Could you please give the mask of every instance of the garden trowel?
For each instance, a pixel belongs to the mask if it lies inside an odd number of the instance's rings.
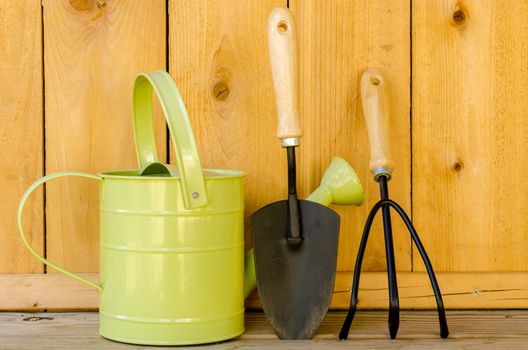
[[[299,90],[297,57],[296,34],[292,16],[287,8],[276,8],[271,12],[268,23],[269,49],[279,122],[277,135],[287,152],[288,166],[288,199],[270,204],[260,209],[252,215],[250,220],[252,233],[258,290],[263,309],[273,329],[281,339],[309,339],[315,334],[328,310],[333,290],[336,266],[339,226],[339,216],[332,210],[318,203],[297,199],[295,148],[299,145],[302,134],[299,118]]]

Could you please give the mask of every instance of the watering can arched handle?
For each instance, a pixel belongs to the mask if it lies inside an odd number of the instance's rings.
[[[103,180],[98,176],[86,173],[78,172],[59,172],[50,174],[39,179],[28,188],[22,197],[18,208],[17,219],[18,227],[21,239],[28,250],[39,260],[43,263],[76,280],[96,289],[101,293],[103,288],[99,285],[78,275],[59,266],[43,257],[36,251],[33,248],[27,240],[23,228],[22,221],[23,209],[29,197],[36,188],[50,180],[68,176],[74,176],[95,179],[101,181]]]
[[[141,168],[158,161],[152,117],[152,91],[155,91],[165,116],[171,136],[177,160],[179,172],[181,179],[184,204],[186,209],[191,209],[203,206],[208,203],[201,165],[190,121],[184,104],[180,94],[170,75],[165,70],[139,74],[135,81],[133,94],[134,134],[138,161]]]

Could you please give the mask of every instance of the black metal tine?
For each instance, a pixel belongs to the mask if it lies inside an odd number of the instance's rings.
[[[410,233],[412,238],[416,245],[424,262],[436,300],[439,320],[441,338],[447,338],[449,334],[448,326],[442,296],[435,275],[433,268],[424,247],[419,238],[418,234],[409,218],[401,206],[392,200],[388,199],[382,199],[373,206],[370,212],[365,225],[357,256],[354,273],[351,295],[351,300],[348,312],[339,334],[339,339],[343,340],[348,338],[348,333],[357,309],[358,296],[361,266],[368,240],[370,230],[375,216],[380,208],[387,208],[391,207],[395,209],[404,222]],[[390,321],[390,308],[389,310],[389,323]]]
[[[416,245],[421,256],[427,271],[436,300],[440,327],[440,332],[441,338],[448,338],[449,333],[443,300],[433,268],[429,258],[421,241],[419,238],[418,234],[409,218],[402,208],[395,202],[390,200],[387,204],[393,207],[398,213],[406,225],[410,233],[412,238]]]
[[[373,208],[370,212],[365,224],[363,233],[361,241],[358,250],[358,254],[356,260],[354,272],[353,279],[351,294],[351,299],[349,309],[346,317],[339,334],[339,339],[343,340],[347,339],[350,327],[352,323],[356,310],[358,299],[359,286],[361,269],[362,263],[368,240],[370,230],[374,219],[377,212],[380,208]]]
[[[386,205],[382,205],[382,212],[384,235],[387,268],[389,299],[389,313],[388,318],[389,332],[391,339],[395,339],[399,328],[399,301],[397,281],[394,252],[392,228],[390,214],[390,206]],[[387,176],[383,175],[378,177],[377,180],[379,182],[381,199],[389,199],[388,185],[387,184],[388,180]]]

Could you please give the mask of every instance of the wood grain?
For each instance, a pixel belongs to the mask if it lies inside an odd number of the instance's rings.
[[[369,210],[379,198],[378,185],[373,180],[368,168],[369,161],[367,131],[360,106],[359,83],[362,72],[368,67],[378,67],[384,74],[391,88],[389,97],[392,113],[390,122],[392,153],[396,166],[393,179],[390,185],[391,197],[402,205],[406,210],[410,210],[410,126],[409,115],[410,93],[410,10],[408,1],[312,1],[290,0],[289,5],[293,13],[299,32],[301,122],[303,126],[304,136],[299,152],[299,192],[303,198],[316,188],[333,155],[344,157],[355,168],[365,188],[366,201],[363,207],[334,207],[341,217],[338,271],[348,271],[353,270],[361,233]],[[367,271],[384,271],[386,267],[381,220],[381,214],[373,226],[363,266]],[[411,246],[409,237],[399,220],[393,220],[397,269],[408,272],[411,268]]]
[[[6,1],[0,3],[0,74],[2,81],[0,88],[0,158],[2,162],[0,174],[0,191],[2,198],[0,205],[0,273],[37,273],[43,271],[43,267],[23,246],[18,234],[16,215],[18,203],[26,188],[43,173],[43,105],[41,9],[39,1]],[[26,213],[23,223],[32,245],[39,251],[43,252],[44,236],[43,207],[43,190],[38,190],[26,206]]]
[[[165,68],[166,9],[164,0],[148,1],[61,1],[43,1],[45,37],[44,44],[46,103],[46,173],[64,170],[74,170],[95,173],[100,171],[137,167],[132,129],[131,93],[135,76],[140,72]],[[75,179],[58,181],[47,186],[47,256],[53,261],[75,271],[90,272],[98,270],[98,205],[99,183]],[[156,123],[160,159],[165,159],[165,123],[160,115]]]
[[[131,125],[131,94],[133,78],[142,71],[169,68],[188,106],[204,166],[246,170],[246,218],[261,206],[286,197],[286,157],[276,137],[277,118],[267,44],[267,19],[272,7],[290,5],[298,31],[300,80],[300,114],[304,135],[298,154],[300,198],[305,198],[318,184],[333,155],[342,156],[355,167],[368,197],[363,207],[335,207],[342,219],[338,266],[338,274],[332,308],[344,308],[348,305],[351,276],[360,236],[368,211],[379,198],[378,188],[368,169],[369,157],[367,132],[359,96],[359,80],[366,67],[378,67],[387,79],[391,109],[390,140],[395,169],[390,185],[391,195],[411,215],[436,270],[447,308],[528,308],[528,241],[524,229],[528,224],[528,185],[522,176],[528,168],[523,150],[528,147],[528,69],[528,3],[519,1],[483,2],[475,0],[343,1],[258,0],[208,1],[167,1],[46,0],[1,2],[0,7],[0,73],[5,83],[0,87],[0,156],[3,160],[0,183],[3,200],[0,206],[0,296],[0,309],[21,310],[97,308],[97,293],[63,276],[40,274],[44,269],[20,244],[15,222],[17,201],[29,184],[44,174],[64,170],[95,172],[136,166]],[[98,264],[98,184],[76,179],[53,182],[46,188],[46,238],[44,234],[43,191],[37,192],[28,206],[24,224],[34,245],[54,261],[76,271],[96,272]],[[393,219],[402,308],[432,308],[435,304],[424,272],[420,261],[400,220]],[[387,308],[386,277],[385,258],[380,217],[373,227],[364,266],[359,303],[360,308]],[[166,129],[158,108],[156,122],[160,158],[166,157]],[[472,348],[482,344],[481,339],[462,344]],[[247,305],[259,307],[254,294]],[[249,228],[246,224],[246,245],[250,245]],[[412,81],[412,116],[410,110]]]
[[[445,307],[449,309],[501,309],[528,308],[528,274],[520,272],[484,273],[447,272],[436,274],[442,294]],[[400,301],[400,307],[404,309],[436,309],[436,303],[427,274],[420,272],[399,272],[398,277],[398,285]],[[361,277],[358,307],[362,309],[388,309],[388,290],[386,273],[372,272]],[[339,274],[336,280],[332,305],[333,309],[347,309],[350,301],[350,291],[352,280],[352,273],[344,272]]]
[[[300,349],[340,348],[347,349],[494,349],[500,348],[511,349],[525,349],[528,342],[526,327],[528,323],[528,314],[524,311],[461,311],[447,312],[451,333],[449,339],[439,339],[437,332],[438,327],[436,314],[432,312],[403,312],[401,316],[401,325],[397,340],[393,341],[388,338],[385,312],[358,312],[347,341],[337,341],[337,334],[346,314],[340,312],[329,313],[312,341],[290,341],[278,340],[262,313],[246,313],[246,332],[241,336],[233,340],[209,345],[205,348],[224,349],[264,349],[277,348]],[[3,349],[40,349],[44,348],[65,349],[77,348],[88,349],[156,349],[152,347],[123,344],[106,340],[98,335],[98,313],[42,313],[24,314],[2,313],[0,317],[0,339]]]
[[[443,297],[445,307],[449,309],[457,309],[528,308],[528,274],[519,272],[507,273],[437,273],[437,278]],[[400,308],[405,309],[436,309],[436,304],[429,280],[426,273],[410,272],[399,272],[398,277],[398,286],[400,301]],[[388,309],[388,295],[387,276],[385,272],[367,272],[362,275],[360,283],[358,309]],[[331,309],[349,309],[352,279],[352,272],[337,272]],[[246,304],[249,308],[259,309],[261,306],[256,293],[249,297]]]
[[[251,350],[284,348],[289,349],[320,349],[324,348],[355,349],[377,349],[381,350],[390,349],[430,349],[434,350],[457,349],[479,350],[484,349],[513,349],[525,350],[528,342],[527,338],[500,339],[463,339],[451,341],[437,339],[399,340],[401,341],[363,339],[344,342],[337,340],[330,341],[326,340],[302,341],[288,340],[271,340],[267,341],[255,340],[236,340],[204,346],[208,349],[244,349]],[[101,349],[110,350],[119,349],[138,350],[151,349],[155,350],[159,348],[139,345],[132,345],[113,342],[98,336],[92,337],[49,337],[39,338],[38,343],[34,338],[6,337],[1,339],[6,350],[39,350],[43,348],[64,349],[70,349],[78,347],[88,350]]]
[[[41,310],[77,310],[98,309],[98,296],[96,290],[60,274],[0,274],[0,296],[0,310],[9,310],[13,311],[26,310],[36,311]],[[446,308],[455,309],[528,308],[528,274],[521,272],[491,273],[438,273],[437,277],[443,296]],[[400,304],[403,309],[434,309],[436,305],[427,275],[421,272],[402,272],[398,274],[399,281]],[[361,278],[358,308],[363,309],[388,309],[387,277],[385,272],[365,272]],[[349,307],[352,272],[337,272],[331,308],[344,310]],[[246,307],[253,310],[262,308],[255,291],[246,301]],[[98,281],[98,274],[82,274],[82,276],[94,281]]]
[[[525,150],[528,145],[528,71],[525,66],[528,53],[528,3],[524,1],[413,1],[413,69],[412,74],[413,104],[413,217],[435,268],[440,271],[528,271],[528,241],[525,229],[528,225],[528,184],[521,175],[528,171],[528,164]],[[423,270],[419,255],[415,254],[415,269]]]
[[[98,308],[99,303],[97,290],[92,288],[61,274],[49,273],[51,274],[0,274],[0,289],[3,296],[0,300],[0,310],[28,310],[32,311],[53,309],[56,310],[93,310]],[[91,273],[89,274],[79,274],[83,277],[93,281],[98,282],[99,278],[97,273]]]
[[[287,178],[286,155],[276,137],[277,119],[267,45],[267,21],[269,13],[274,7],[287,5],[285,0],[234,1],[224,2],[218,0],[180,1],[170,0],[169,5],[169,64],[170,72],[179,88],[186,103],[196,137],[203,167],[245,170],[248,175],[245,182],[246,246],[250,245],[248,218],[250,214],[267,204],[287,197]]]

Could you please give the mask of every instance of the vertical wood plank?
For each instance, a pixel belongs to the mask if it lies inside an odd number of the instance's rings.
[[[453,0],[437,1],[415,0],[413,4],[413,169],[414,178],[413,199],[414,218],[418,227],[422,228],[422,238],[438,271],[526,271],[528,267],[528,241],[526,231],[528,224],[528,185],[523,176],[528,170],[526,151],[528,144],[528,73],[526,57],[528,57],[528,3],[524,1],[501,1]]]
[[[257,209],[268,203],[285,198],[287,193],[287,183],[286,156],[276,136],[277,120],[267,45],[267,16],[274,6],[286,6],[286,0],[232,1],[226,2],[201,0],[197,1],[169,1],[169,63],[170,71],[181,91],[193,124],[203,166],[207,167],[244,170],[248,175],[246,179],[246,218]],[[249,227],[246,219],[246,246],[250,244]]]
[[[391,149],[396,166],[393,179],[390,183],[391,198],[399,202],[408,212],[410,208],[410,123],[409,119],[410,93],[410,10],[408,1],[312,1],[290,0],[289,3],[298,26],[300,58],[301,117],[305,135],[300,148],[300,191],[304,196],[316,188],[333,155],[344,157],[354,167],[364,186],[367,199],[363,207],[333,207],[341,216],[341,223],[338,270],[348,271],[353,270],[358,246],[365,221],[370,209],[379,198],[379,189],[368,169],[369,155],[368,139],[359,96],[359,80],[363,71],[368,67],[379,67],[388,81],[391,108],[390,135]],[[384,271],[386,265],[381,220],[381,215],[373,225],[363,266],[363,270]],[[411,270],[411,246],[409,236],[400,221],[393,214],[394,240],[398,270]]]
[[[97,1],[89,0],[53,1],[45,0],[44,5],[44,32],[46,111],[46,165],[48,173],[65,170],[75,170],[93,173],[113,169],[137,167],[132,129],[131,93],[135,76],[140,72],[165,68],[166,56],[166,8],[164,0],[148,1]],[[47,251],[49,259],[76,271],[89,272],[98,270],[98,204],[99,184],[88,180],[71,179],[58,181],[47,186]],[[165,158],[165,125],[159,116],[157,122],[157,135],[161,160]]]
[[[43,131],[42,46],[42,26],[40,1],[6,1],[0,3],[0,75],[3,82],[0,87],[0,158],[2,162],[0,174],[0,191],[2,198],[0,205],[0,273],[16,273],[43,272],[43,266],[29,254],[19,238],[16,221],[17,205],[26,188],[43,174]],[[38,189],[27,204],[23,223],[30,242],[38,251],[42,251],[44,239],[43,220],[43,191]]]

